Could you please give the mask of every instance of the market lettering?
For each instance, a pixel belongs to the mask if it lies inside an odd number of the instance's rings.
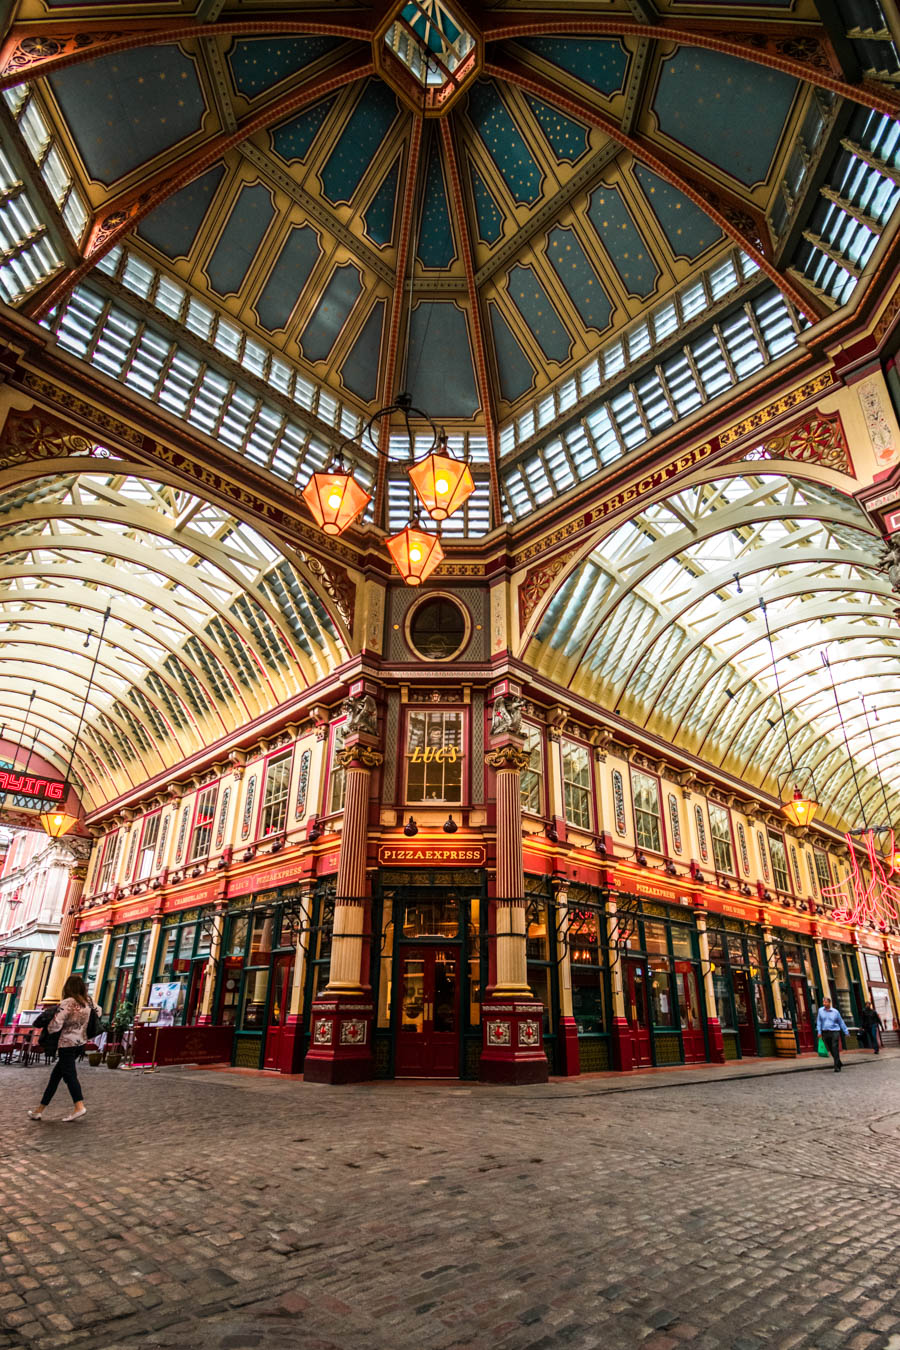
[[[55,801],[63,800],[66,784],[61,780],[47,780],[14,773],[6,771],[0,771],[0,790],[14,792],[30,796],[36,796]]]
[[[455,746],[439,748],[433,747],[424,748],[416,746],[409,757],[411,762],[416,763],[420,762],[429,763],[433,762],[444,763],[456,763],[458,758],[458,750]]]

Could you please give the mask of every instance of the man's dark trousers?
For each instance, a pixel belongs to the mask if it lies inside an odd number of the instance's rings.
[[[841,1032],[838,1030],[824,1030],[821,1034],[830,1053],[834,1061],[834,1071],[840,1071],[842,1066],[840,1057],[841,1045]]]

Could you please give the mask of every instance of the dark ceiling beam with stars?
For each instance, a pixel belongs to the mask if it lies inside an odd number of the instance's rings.
[[[78,266],[54,278],[34,295],[23,310],[31,319],[40,319],[59,303],[116,243],[162,202],[198,177],[222,158],[227,152],[258,132],[347,85],[374,74],[373,62],[361,64],[355,57],[345,57],[326,71],[294,87],[292,91],[242,121],[234,132],[220,134],[162,167],[156,174],[122,195],[106,202],[95,215],[88,232],[84,255]]]
[[[813,322],[832,312],[820,299],[776,268],[772,260],[770,239],[764,216],[755,206],[725,189],[718,182],[665,152],[642,136],[626,134],[619,125],[584,99],[580,99],[548,78],[509,58],[485,63],[485,74],[511,83],[558,107],[568,115],[578,118],[603,131],[702,210],[737,244],[743,249],[782,292],[786,298]]]
[[[39,76],[48,76],[64,68],[123,51],[151,45],[167,45],[210,36],[282,37],[306,35],[326,36],[368,42],[372,39],[373,11],[335,9],[308,11],[304,18],[222,20],[213,25],[191,21],[136,19],[119,21],[115,32],[111,34],[109,17],[95,21],[96,37],[92,33],[92,22],[58,23],[13,27],[0,52],[0,91]]]
[[[398,391],[396,386],[398,359],[401,338],[405,339],[407,354],[410,336],[407,318],[412,300],[412,283],[407,297],[406,286],[410,255],[417,241],[413,238],[413,223],[419,214],[420,199],[424,189],[424,181],[420,183],[418,170],[425,118],[413,115],[397,247],[395,280],[391,302],[389,323],[386,327],[378,369],[383,372],[380,406],[384,407],[392,403]],[[390,418],[381,418],[378,443],[379,449],[373,519],[382,526],[386,518],[386,478],[390,437]],[[409,374],[403,370],[404,379]]]
[[[453,198],[457,228],[465,273],[471,319],[477,385],[483,413],[491,474],[491,503],[492,527],[502,523],[502,510],[499,486],[499,450],[497,438],[497,418],[487,364],[487,351],[485,341],[486,327],[480,307],[479,289],[476,283],[472,239],[462,186],[458,158],[450,125],[448,119],[442,119],[440,123],[445,161]]]
[[[652,26],[617,20],[578,17],[561,22],[559,14],[530,13],[524,19],[513,21],[505,14],[485,17],[485,40],[492,43],[527,36],[558,35],[563,27],[566,35],[654,38],[707,49],[777,70],[795,79],[827,89],[837,95],[893,118],[900,118],[900,92],[881,82],[866,80],[853,84],[843,78],[839,62],[824,29],[817,25],[806,25],[802,34],[783,34],[772,24],[759,23],[753,30],[745,23],[741,28],[723,23],[707,27],[696,24],[686,29],[681,22],[664,19]]]

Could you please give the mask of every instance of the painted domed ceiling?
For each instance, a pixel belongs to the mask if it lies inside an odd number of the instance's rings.
[[[545,481],[548,494],[583,476],[605,464],[603,447],[554,473],[546,455],[526,461],[538,430],[627,372],[638,357],[743,301],[757,330],[757,367],[775,356],[766,315],[795,332],[848,300],[897,201],[894,46],[867,36],[852,13],[823,20],[810,0],[751,5],[642,0],[541,10],[515,3],[473,9],[449,0],[355,6],[296,3],[108,3],[19,0],[1,59],[11,150],[36,161],[59,216],[3,279],[4,297],[55,327],[62,345],[283,478],[302,481],[339,440],[405,387],[474,461],[479,489],[449,530],[475,536],[540,504],[529,484]],[[390,476],[375,505],[381,523],[408,510],[405,480]],[[624,448],[659,424],[640,406],[634,432],[611,410],[610,433]],[[216,388],[239,373],[248,393],[224,408]],[[678,392],[670,379],[656,419],[680,416]],[[271,396],[263,411],[250,406],[262,386]],[[375,479],[374,455],[360,469]]]

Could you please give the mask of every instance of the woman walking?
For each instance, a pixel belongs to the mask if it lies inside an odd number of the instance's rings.
[[[93,1010],[100,1014],[99,1005],[93,1004],[81,975],[71,975],[64,984],[62,1000],[47,1029],[49,1034],[59,1033],[58,1055],[39,1106],[28,1111],[31,1120],[41,1120],[44,1109],[52,1100],[60,1081],[64,1080],[72,1098],[73,1106],[71,1113],[63,1118],[66,1123],[78,1120],[87,1114],[76,1066],[87,1037],[87,1026]]]

